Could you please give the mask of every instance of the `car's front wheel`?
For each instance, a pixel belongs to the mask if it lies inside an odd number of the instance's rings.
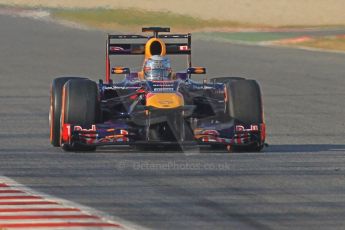
[[[254,80],[250,80],[240,77],[220,77],[211,79],[211,82],[218,83],[223,83],[225,86],[226,94],[226,98],[225,121],[233,121],[237,124],[256,125],[260,126],[264,122],[263,113],[263,109],[261,93],[260,87],[258,83]],[[264,146],[264,138],[260,135],[256,143],[248,146],[234,146],[231,150],[238,151],[253,151],[257,152],[262,150]]]
[[[263,113],[263,109],[261,93],[260,87],[256,80],[237,80],[230,82],[226,83],[227,103],[226,114],[229,119],[234,119],[235,123],[239,124],[250,125],[256,125],[259,127],[264,122]],[[261,151],[264,146],[264,141],[261,134],[257,137],[260,138],[254,144],[247,146],[241,147],[241,146],[233,148],[236,150],[245,151]]]
[[[83,128],[90,129],[92,125],[96,123],[97,117],[99,115],[98,96],[98,88],[96,83],[90,80],[84,79],[74,79],[67,81],[63,88],[63,94],[62,101],[63,99],[61,115],[60,127],[63,127],[63,124],[68,124],[79,125]],[[64,144],[63,149],[70,151],[92,151],[96,149],[94,146],[82,146],[77,144],[73,145]]]
[[[62,103],[62,92],[64,84],[68,81],[74,79],[74,80],[79,79],[84,79],[86,78],[78,77],[73,77],[68,76],[64,77],[60,77],[56,78],[52,81],[50,93],[50,104],[49,115],[50,137],[50,141],[53,146],[58,147],[60,146],[60,119]]]

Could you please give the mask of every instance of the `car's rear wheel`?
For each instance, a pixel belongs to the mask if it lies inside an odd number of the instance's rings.
[[[65,83],[63,90],[64,90],[63,103],[61,118],[61,122],[60,127],[64,124],[68,124],[79,125],[83,128],[90,129],[92,125],[96,123],[99,112],[98,91],[97,84],[92,81],[84,79],[72,79]],[[63,149],[70,151],[92,151],[96,149],[94,146],[87,146],[74,144],[72,145],[63,144]]]
[[[60,119],[62,103],[62,92],[64,84],[68,81],[72,79],[84,79],[81,77],[58,77],[60,78],[56,78],[52,81],[50,95],[50,106],[49,115],[50,137],[50,141],[52,145],[56,147],[60,146]]]

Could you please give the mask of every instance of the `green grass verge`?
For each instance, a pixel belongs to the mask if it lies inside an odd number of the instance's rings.
[[[162,26],[168,26],[174,29],[183,30],[196,30],[206,28],[220,28],[255,27],[255,25],[244,24],[230,21],[214,20],[205,20],[185,15],[181,15],[168,12],[162,12],[148,11],[136,9],[75,9],[71,10],[67,9],[53,9],[51,11],[53,17],[83,24],[89,26],[104,29],[112,29],[122,27],[127,27],[129,30],[137,27],[157,25]]]
[[[283,33],[267,32],[215,32],[213,33],[200,33],[196,34],[201,38],[209,39],[216,38],[223,41],[228,41],[243,42],[254,43],[268,41],[272,41],[289,38],[296,36],[292,34]]]

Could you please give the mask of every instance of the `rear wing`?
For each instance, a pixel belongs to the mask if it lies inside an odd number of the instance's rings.
[[[192,67],[191,58],[191,34],[158,34],[161,32],[165,33],[170,32],[170,28],[156,27],[146,27],[142,28],[142,32],[153,32],[153,35],[136,35],[108,34],[106,45],[106,81],[109,82],[110,80],[111,67],[110,64],[110,56],[123,55],[146,55],[148,45],[150,50],[161,50],[157,53],[160,53],[162,48],[161,46],[164,45],[164,55],[187,55],[187,64],[189,68]],[[132,41],[134,40],[145,40],[140,42]],[[157,40],[156,41],[150,42],[150,40]],[[127,40],[133,40],[130,42]],[[157,44],[160,47],[156,47]]]
[[[118,40],[148,39],[148,40],[154,36],[130,35],[114,35],[108,34],[108,51],[109,55],[145,55],[145,49],[146,43],[122,43],[124,42],[119,43]],[[163,40],[172,39],[187,40],[184,42],[179,42],[169,43],[165,42],[166,50],[167,55],[191,55],[191,34],[161,34],[156,37]]]

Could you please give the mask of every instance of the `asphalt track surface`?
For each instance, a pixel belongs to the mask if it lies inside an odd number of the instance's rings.
[[[257,47],[195,41],[193,45],[193,60],[196,65],[207,66],[210,76],[248,76],[259,81],[263,90],[268,134],[269,147],[260,153],[229,153],[207,149],[186,153],[160,150],[156,151],[140,152],[126,148],[103,148],[94,153],[66,153],[49,145],[48,134],[49,87],[53,77],[64,74],[75,74],[89,76],[95,80],[102,78],[104,71],[104,56],[105,34],[97,31],[80,31],[49,23],[0,15],[0,175],[9,177],[35,190],[82,204],[152,229],[344,229],[345,225],[345,130],[345,55],[297,50],[293,49]]]

